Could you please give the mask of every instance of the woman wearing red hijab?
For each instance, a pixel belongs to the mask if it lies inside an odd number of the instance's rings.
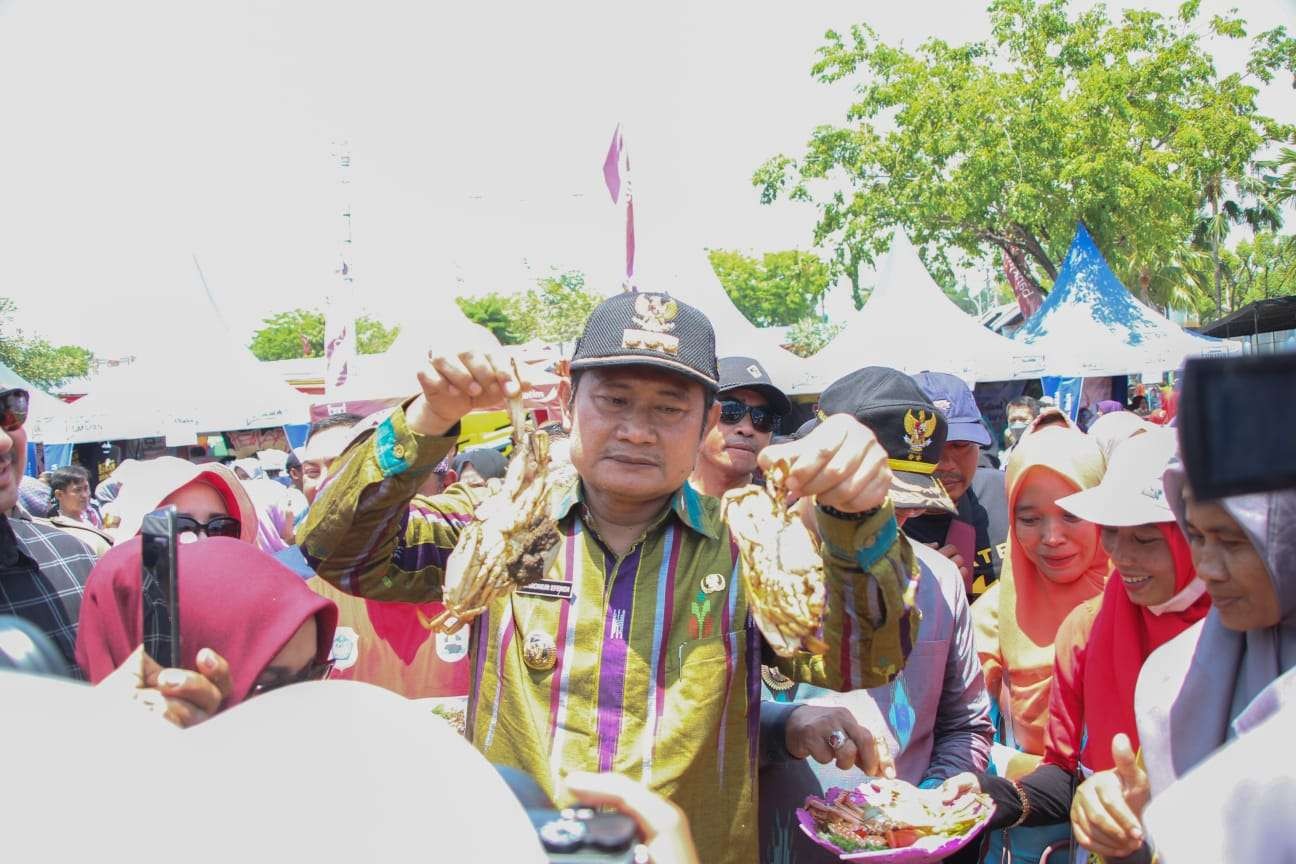
[[[295,682],[325,677],[337,619],[336,605],[311,591],[296,574],[252,545],[232,538],[214,537],[198,543],[180,544],[177,548],[182,655],[180,665],[186,669],[199,669],[199,659],[210,661],[212,652],[229,665],[228,691],[218,708],[223,710],[261,692]],[[124,664],[142,643],[140,582],[142,541],[137,538],[115,547],[98,562],[87,581],[81,610],[76,650],[77,661],[91,682],[97,684]]]
[[[1176,454],[1174,430],[1150,429],[1118,444],[1102,482],[1094,488],[1058,500],[1059,507],[1101,526],[1101,540],[1115,567],[1101,595],[1077,607],[1058,628],[1043,764],[1018,782],[966,773],[947,781],[946,792],[952,799],[957,789],[980,788],[990,793],[997,805],[990,827],[1067,823],[1076,778],[1113,767],[1112,738],[1124,732],[1137,749],[1134,692],[1140,670],[1151,653],[1207,615],[1210,602],[1203,583],[1196,576],[1188,544],[1165,499],[1161,476]]]

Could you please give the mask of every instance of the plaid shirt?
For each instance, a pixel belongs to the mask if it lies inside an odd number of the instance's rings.
[[[76,631],[84,585],[95,562],[92,552],[86,545],[51,525],[34,520],[19,507],[6,516],[0,516],[0,615],[14,615],[27,619],[42,629],[61,650],[71,672],[80,675],[75,659]]]

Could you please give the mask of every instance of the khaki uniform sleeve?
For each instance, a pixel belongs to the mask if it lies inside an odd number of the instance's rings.
[[[878,512],[861,521],[837,518],[815,508],[827,578],[828,599],[822,639],[830,646],[824,656],[802,651],[790,658],[778,658],[779,671],[797,681],[840,691],[868,688],[888,683],[902,670],[916,638],[920,615],[916,607],[915,592],[919,570],[908,540],[899,531],[889,499]]]
[[[445,564],[458,539],[462,527],[471,522],[478,499],[474,491],[457,484],[434,498],[415,495],[435,465],[450,451],[457,438],[424,436],[410,431],[403,408],[398,408],[371,430],[356,438],[330,469],[329,476],[312,505],[299,537],[303,555],[321,578],[347,593],[382,601],[428,602],[441,599]]]

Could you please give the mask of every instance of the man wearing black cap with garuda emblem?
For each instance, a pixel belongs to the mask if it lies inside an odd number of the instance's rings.
[[[563,540],[539,590],[522,589],[494,600],[472,623],[472,667],[468,735],[490,761],[522,769],[554,796],[566,771],[613,771],[641,781],[679,806],[688,818],[703,862],[757,861],[756,790],[762,637],[750,616],[736,549],[715,500],[687,484],[702,438],[717,421],[717,368],[713,327],[699,311],[663,293],[622,293],[599,304],[587,321],[559,394],[568,411],[570,458],[578,475],[555,508]],[[433,353],[417,375],[421,393],[394,410],[338,458],[304,528],[303,550],[320,575],[344,590],[375,599],[425,602],[441,599],[445,562],[480,500],[459,485],[436,497],[415,497],[425,476],[455,442],[459,420],[470,411],[495,407],[518,387],[505,360],[491,349]],[[765,449],[761,462],[787,461],[790,493],[814,500],[828,578],[823,655],[801,653],[778,663],[788,677],[846,691],[885,683],[901,671],[917,628],[913,599],[916,559],[895,525],[886,452],[854,416],[831,416],[804,440]],[[832,740],[865,770],[877,770],[879,753],[837,733]]]

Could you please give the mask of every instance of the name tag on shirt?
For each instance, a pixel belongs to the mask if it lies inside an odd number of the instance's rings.
[[[515,590],[518,595],[533,596],[572,601],[573,595],[572,582],[542,579]]]

